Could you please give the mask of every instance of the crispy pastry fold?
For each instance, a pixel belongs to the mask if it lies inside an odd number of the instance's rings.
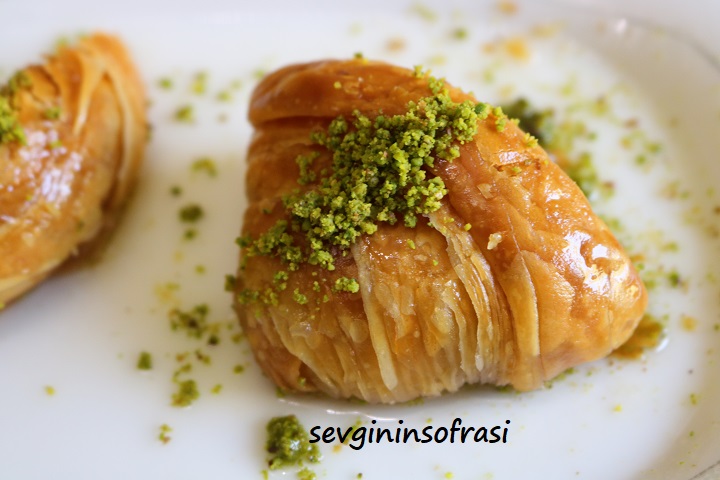
[[[292,391],[321,391],[338,398],[356,397],[371,402],[390,403],[455,391],[466,383],[509,384],[519,390],[533,390],[569,367],[603,357],[628,339],[647,306],[646,291],[628,258],[605,224],[594,214],[582,192],[539,146],[529,146],[524,133],[511,122],[500,132],[494,114],[480,122],[475,140],[460,146],[460,156],[451,162],[437,159],[431,173],[443,180],[448,191],[439,210],[422,218],[416,228],[382,224],[374,235],[363,235],[344,256],[338,254],[334,272],[305,264],[289,276],[287,289],[278,292],[278,302],[236,302],[236,308],[259,365],[279,387]],[[310,142],[310,134],[340,115],[350,119],[355,109],[368,116],[404,114],[408,103],[432,95],[426,79],[415,77],[410,70],[363,60],[317,62],[286,67],[267,76],[253,92],[249,117],[256,130],[248,154],[247,193],[250,205],[244,217],[243,234],[258,237],[284,215],[281,198],[299,187],[297,157],[319,149]],[[245,266],[238,271],[237,294],[249,288],[261,292],[273,286],[273,274],[286,267],[274,256],[254,256],[244,259]],[[357,278],[361,289],[358,293],[338,292],[329,287],[339,277]],[[455,102],[474,98],[450,86],[450,94]],[[309,301],[303,305],[292,299],[295,288],[307,295]],[[331,152],[320,150],[319,165],[329,165]],[[309,287],[321,278],[319,293]]]
[[[81,40],[73,47],[61,47],[41,65],[34,65],[21,70],[5,88],[4,93],[24,134],[24,140],[6,141],[0,144],[0,304],[5,304],[36,285],[73,254],[111,230],[135,182],[147,139],[146,104],[144,88],[127,51],[118,39],[104,34],[95,34]]]

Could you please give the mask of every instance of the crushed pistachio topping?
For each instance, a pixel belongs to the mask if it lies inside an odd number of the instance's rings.
[[[22,144],[25,144],[26,140],[24,132],[17,118],[14,110],[11,106],[9,100],[0,94],[0,145],[17,141]]]
[[[295,415],[271,418],[266,427],[267,435],[266,450],[270,455],[267,462],[270,470],[278,469],[286,466],[301,465],[305,462],[316,463],[320,460],[320,454],[316,444],[310,444],[307,432]]]
[[[295,289],[293,293],[293,298],[298,304],[303,305],[308,303],[308,299],[306,295],[302,294],[299,290],[300,289]]]
[[[299,185],[313,184],[313,188],[303,193],[294,193],[284,198],[284,204],[290,219],[282,219],[256,239],[245,237],[238,239],[238,244],[245,249],[246,258],[260,255],[277,257],[286,264],[289,271],[296,271],[302,263],[319,266],[327,270],[335,270],[333,253],[346,254],[350,246],[363,234],[373,234],[381,223],[394,224],[400,220],[410,229],[416,226],[418,216],[437,211],[447,191],[442,180],[427,173],[437,158],[451,161],[459,156],[459,145],[472,140],[477,132],[478,120],[486,119],[491,113],[500,114],[486,104],[467,101],[461,103],[453,102],[443,81],[433,78],[417,67],[413,75],[418,78],[427,78],[432,95],[408,104],[406,114],[391,116],[379,115],[372,119],[355,110],[351,119],[339,117],[332,121],[326,131],[312,132],[312,143],[332,152],[332,168],[318,175],[313,169],[313,162],[320,154],[300,155],[297,160],[300,170]],[[300,232],[304,237],[303,247],[290,232]],[[245,293],[245,300],[250,300],[251,293]]]
[[[334,290],[340,292],[344,292],[357,293],[359,290],[359,284],[356,279],[349,278],[345,277],[341,277],[336,280],[334,286]]]
[[[7,84],[0,89],[0,145],[13,142],[17,142],[24,145],[26,142],[25,133],[17,117],[16,106],[13,99],[19,90],[30,87],[32,84],[30,77],[23,71],[19,71],[11,77]]]
[[[4,95],[11,98],[22,89],[28,88],[32,86],[32,80],[25,71],[21,70],[15,73],[9,80],[6,86],[0,89],[0,94]]]

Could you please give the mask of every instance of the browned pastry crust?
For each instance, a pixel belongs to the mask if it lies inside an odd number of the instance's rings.
[[[418,222],[416,229],[382,224],[375,234],[361,237],[346,257],[338,256],[334,272],[305,264],[292,274],[276,306],[259,303],[235,306],[257,360],[266,374],[281,388],[293,391],[321,391],[335,397],[390,403],[456,390],[466,383],[509,384],[520,390],[532,390],[571,366],[604,357],[629,337],[646,309],[646,291],[626,254],[603,222],[592,211],[581,191],[541,148],[528,146],[523,132],[510,122],[502,132],[497,129],[494,115],[480,122],[475,140],[460,147],[460,157],[451,162],[437,159],[432,173],[443,180],[449,192],[441,209]],[[310,152],[310,133],[340,115],[349,118],[356,109],[369,117],[404,113],[407,103],[431,95],[426,79],[414,77],[410,71],[382,63],[355,60],[320,62],[289,66],[267,76],[256,89],[251,101],[250,119],[256,130],[248,155],[247,193],[250,205],[244,217],[243,235],[260,236],[282,216],[281,197],[298,188],[296,156]],[[284,267],[275,257],[253,256],[238,273],[237,293],[248,288],[261,291],[272,285],[273,274]],[[339,277],[358,278],[360,293],[333,292],[329,286]],[[302,306],[291,298],[297,287],[311,300]],[[473,97],[450,87],[451,98],[458,102]],[[317,293],[308,287],[319,278],[329,279]],[[325,151],[318,161],[328,163],[331,154]],[[316,301],[328,294],[329,302]],[[407,248],[410,239],[417,248]]]
[[[96,34],[83,39],[74,46],[61,48],[42,65],[29,66],[22,71],[30,85],[18,89],[13,98],[19,121],[25,133],[26,143],[10,142],[0,145],[0,305],[9,302],[37,284],[81,247],[110,229],[135,182],[147,139],[146,106],[144,88],[127,52],[119,40],[108,35]],[[47,113],[52,111],[59,112],[59,119]]]

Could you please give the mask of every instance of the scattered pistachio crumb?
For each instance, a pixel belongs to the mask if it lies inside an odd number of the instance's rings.
[[[169,434],[174,430],[171,427],[166,424],[162,424],[160,427],[160,431],[158,436],[158,440],[162,442],[163,444],[167,444],[172,439]]]
[[[198,72],[195,76],[191,88],[194,93],[199,95],[204,94],[207,88],[207,84],[208,76],[206,72]]]
[[[45,392],[48,396],[52,396],[55,395],[56,391],[54,387],[49,385],[44,387]]]
[[[232,292],[235,288],[237,282],[237,278],[233,275],[227,274],[225,277],[224,290],[227,292]]]
[[[209,365],[211,362],[211,357],[200,350],[200,349],[196,349],[194,352],[196,359],[202,363]]]
[[[203,265],[199,264],[195,266],[195,271],[196,273],[201,275],[206,273],[206,267]]]
[[[217,93],[217,100],[223,102],[229,102],[233,100],[233,98],[232,93],[228,90],[223,90]]]
[[[463,40],[467,38],[468,36],[468,32],[466,28],[462,27],[457,27],[459,28],[454,29],[452,33],[452,35],[455,39],[459,40]]]
[[[201,206],[197,204],[190,204],[186,206],[181,208],[179,212],[179,217],[182,222],[191,223],[197,222],[199,220],[204,216],[204,212]]]
[[[298,288],[296,288],[293,293],[293,298],[298,304],[303,305],[308,303],[308,299],[307,296],[301,293],[300,292]]]
[[[191,123],[195,121],[195,116],[194,109],[192,105],[183,105],[176,110],[175,115],[175,119],[180,122],[187,123]]]
[[[614,406],[613,409],[614,412],[621,412],[623,409],[621,404],[618,404]]]
[[[210,329],[206,319],[209,312],[209,307],[205,304],[199,304],[188,311],[182,311],[178,309],[172,309],[168,314],[172,331],[184,330],[188,336],[199,339],[203,337]]]
[[[416,249],[416,247],[415,243],[412,239],[408,239],[407,242],[408,247],[414,250]]]
[[[151,370],[153,367],[153,360],[151,354],[145,351],[140,353],[137,363],[137,369],[142,370]]]
[[[432,22],[437,21],[438,17],[437,13],[424,4],[418,2],[413,4],[410,11],[418,15],[423,19],[427,21]]]
[[[240,374],[244,372],[245,371],[245,367],[242,365],[238,364],[233,368],[233,372],[236,374]]]
[[[45,110],[44,115],[46,119],[51,120],[56,120],[60,118],[61,116],[61,111],[60,107],[54,106],[56,107],[51,107]]]
[[[170,194],[173,196],[177,197],[181,195],[182,193],[182,189],[181,187],[177,185],[174,185],[170,187]]]
[[[472,226],[470,223],[466,223],[463,228],[464,228],[465,231],[467,231],[471,230]]]
[[[203,157],[198,159],[193,162],[191,167],[193,172],[203,172],[207,174],[211,177],[216,177],[218,172],[215,162],[211,158],[207,157]]]
[[[693,393],[691,393],[689,397],[691,405],[695,406],[696,405],[698,404],[699,398],[697,394]]]
[[[172,88],[173,86],[173,80],[168,77],[163,77],[158,80],[158,86],[163,89],[168,90]]]
[[[180,381],[176,382],[178,386],[178,390],[172,395],[172,405],[176,407],[186,407],[192,404],[199,396],[199,392],[195,380],[190,379],[188,380]]]
[[[317,475],[306,467],[305,467],[298,471],[297,476],[298,480],[315,480],[317,479]]]
[[[220,393],[223,387],[222,384],[217,384],[211,389],[211,393],[216,395]]]
[[[305,462],[316,463],[320,460],[320,454],[317,445],[309,442],[309,438],[306,430],[295,415],[290,415],[281,417],[274,417],[268,423],[266,429],[267,434],[266,449],[269,455],[268,464],[271,471],[287,466],[301,465]]]
[[[337,89],[341,89],[342,87],[342,83],[338,81],[335,81],[333,85],[334,88]]]

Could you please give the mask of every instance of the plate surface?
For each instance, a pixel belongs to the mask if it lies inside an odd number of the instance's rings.
[[[449,428],[456,417],[466,426],[508,427],[507,443],[383,443],[320,444],[324,459],[310,469],[327,479],[447,478],[468,479],[571,478],[602,479],[668,479],[715,478],[709,469],[720,460],[720,194],[714,185],[720,177],[720,75],[717,59],[719,41],[709,19],[720,19],[718,4],[700,0],[681,5],[652,2],[457,2],[392,3],[373,1],[354,4],[274,2],[244,6],[235,2],[70,3],[58,11],[51,2],[0,2],[0,18],[32,19],[4,25],[0,35],[0,76],[40,58],[58,39],[96,30],[115,32],[128,42],[148,87],[153,131],[140,186],[102,262],[55,276],[0,314],[0,460],[3,479],[263,478],[265,425],[272,416],[295,413],[307,428],[348,427],[359,420],[369,427]],[[554,107],[558,120],[582,124],[589,134],[576,142],[574,153],[591,152],[600,180],[613,183],[614,196],[593,199],[596,209],[611,220],[628,251],[643,256],[644,274],[653,285],[649,311],[665,325],[664,342],[641,361],[604,360],[580,367],[543,390],[521,395],[481,386],[411,405],[371,406],[316,397],[279,396],[255,364],[246,342],[238,339],[229,296],[223,289],[224,275],[234,273],[238,252],[234,243],[244,206],[244,161],[251,131],[246,119],[248,96],[261,74],[292,62],[351,56],[356,52],[409,67],[420,64],[490,103],[504,103],[523,96],[540,108]],[[209,346],[169,327],[168,310],[209,306],[209,321],[220,323],[220,345]],[[188,408],[171,407],[174,372],[188,362],[193,368],[178,378],[197,380],[201,397]],[[194,202],[206,211],[193,240],[187,240],[177,211]],[[215,161],[217,176],[192,168],[194,161],[207,156]],[[155,368],[142,372],[135,367],[141,351],[151,352]],[[175,112],[184,105],[194,106],[194,123],[177,122]],[[192,92],[200,72],[207,74],[204,94]],[[270,472],[270,478],[295,478],[295,470]],[[163,423],[172,428],[167,444],[158,439]],[[173,81],[170,89],[159,86],[163,77]],[[209,364],[199,359],[196,350],[211,357]],[[170,195],[173,185],[183,188],[180,196]]]

